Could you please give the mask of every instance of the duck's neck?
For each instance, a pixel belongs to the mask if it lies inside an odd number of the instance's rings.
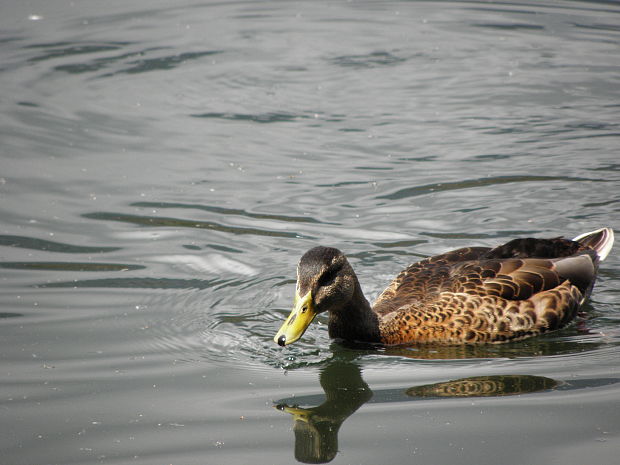
[[[379,320],[377,315],[372,309],[368,301],[364,296],[358,281],[355,279],[355,289],[351,300],[342,308],[337,311],[330,311],[328,324],[329,336],[332,338],[340,338],[348,341],[369,342],[380,342]]]

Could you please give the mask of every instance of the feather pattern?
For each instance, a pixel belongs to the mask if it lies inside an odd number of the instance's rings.
[[[520,339],[563,327],[575,317],[577,310],[591,292],[600,260],[597,250],[610,248],[613,237],[612,229],[604,229],[580,236],[576,242],[561,238],[551,239],[517,239],[493,249],[481,248],[464,248],[426,259],[403,270],[374,303],[373,310],[384,317],[381,323],[382,340],[388,344],[397,344],[403,341],[457,343],[501,342]]]

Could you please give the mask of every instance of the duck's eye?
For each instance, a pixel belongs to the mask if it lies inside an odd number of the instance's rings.
[[[318,281],[318,285],[321,286],[328,286],[332,284],[335,280],[340,269],[339,267],[332,267],[334,268],[330,268],[324,272],[321,276]]]

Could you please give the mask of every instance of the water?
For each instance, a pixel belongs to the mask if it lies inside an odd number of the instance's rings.
[[[10,464],[248,464],[280,464],[331,459],[334,464],[481,463],[611,464],[620,452],[620,262],[616,248],[602,266],[595,293],[577,323],[555,334],[498,347],[361,351],[330,343],[323,318],[295,345],[282,350],[271,340],[292,305],[296,262],[305,250],[319,243],[345,250],[368,296],[373,299],[400,269],[421,257],[466,245],[494,245],[517,236],[573,236],[605,225],[620,230],[620,102],[620,7],[615,2],[179,2],[13,1],[0,6],[0,278],[0,462]]]

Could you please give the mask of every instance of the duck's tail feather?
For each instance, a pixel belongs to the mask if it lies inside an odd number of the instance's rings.
[[[582,245],[592,249],[597,253],[600,261],[603,261],[607,257],[613,246],[614,238],[614,231],[610,228],[606,227],[593,231],[582,234],[574,238],[573,241],[578,242]]]

